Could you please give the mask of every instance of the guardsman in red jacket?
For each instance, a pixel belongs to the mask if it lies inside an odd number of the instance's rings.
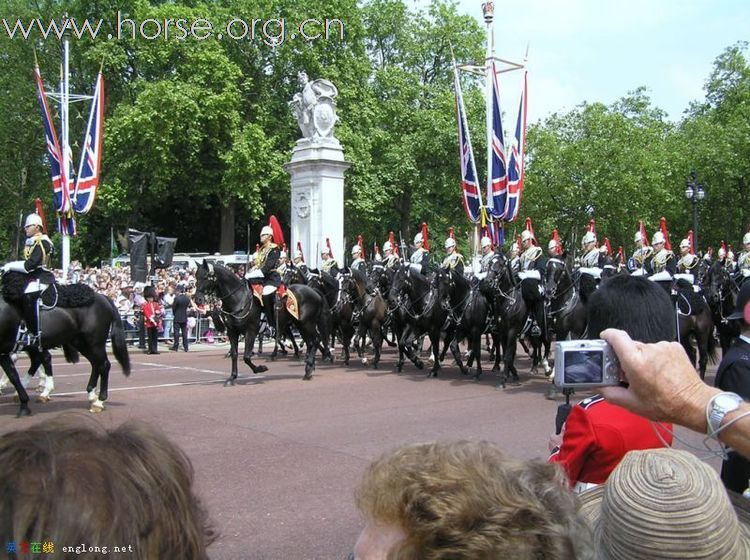
[[[144,324],[147,331],[148,349],[147,354],[159,354],[158,349],[158,332],[161,326],[161,317],[163,312],[162,307],[156,300],[156,296],[155,289],[151,286],[147,286],[144,290],[144,295],[147,301],[142,305],[142,310],[144,317]]]
[[[671,446],[673,427],[669,424],[657,424],[608,402],[596,394],[573,407],[564,425],[562,437],[553,436],[550,441],[551,455],[548,461],[562,464],[572,485],[578,491],[605,482],[611,472],[629,451]],[[612,276],[593,293],[588,303],[588,333],[593,338],[598,338],[604,329],[613,328],[624,330],[635,340],[646,343],[675,340],[674,310],[669,296],[661,287],[642,276]]]

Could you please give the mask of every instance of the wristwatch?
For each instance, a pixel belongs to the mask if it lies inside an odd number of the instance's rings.
[[[731,392],[724,392],[718,394],[709,401],[706,417],[707,417],[707,428],[709,437],[714,435],[719,429],[726,415],[731,412],[737,409],[743,401],[742,397],[735,393]]]

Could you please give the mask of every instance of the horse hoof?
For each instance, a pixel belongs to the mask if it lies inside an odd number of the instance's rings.
[[[362,358],[361,363],[362,361],[362,364],[366,366],[368,362],[368,359],[366,358]]]
[[[417,360],[415,363],[415,366],[420,370],[424,368],[424,365],[422,361],[421,360]]]
[[[308,372],[306,372],[302,379],[305,380],[311,380],[312,376],[312,371]]]
[[[276,360],[277,356],[273,354],[270,357],[270,359],[272,362]]]
[[[268,367],[264,365],[260,365],[255,368],[254,373],[258,374],[259,373],[263,373],[267,371],[268,371]]]
[[[231,378],[226,380],[225,381],[223,385],[225,386],[223,387],[234,386],[235,384],[235,378]]]
[[[30,416],[31,414],[30,408],[27,406],[22,406],[19,410],[16,415],[16,418],[22,418],[20,417]]]
[[[37,402],[42,403],[46,403],[50,401],[51,400],[49,396],[47,395],[40,395],[36,400]]]
[[[101,413],[105,410],[104,409],[103,407],[95,406],[91,406],[89,410],[90,413],[97,414]]]
[[[496,385],[495,389],[498,390],[504,390],[506,387],[504,383],[499,383],[501,384]]]

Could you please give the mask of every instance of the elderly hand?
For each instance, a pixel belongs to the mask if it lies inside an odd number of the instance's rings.
[[[603,387],[600,392],[609,401],[647,418],[657,421],[675,422],[700,432],[706,432],[705,406],[711,396],[719,391],[702,382],[681,345],[675,342],[664,342],[646,344],[632,340],[626,332],[615,329],[606,329],[601,335],[613,348],[620,362],[622,380],[630,383],[629,388],[619,387]]]

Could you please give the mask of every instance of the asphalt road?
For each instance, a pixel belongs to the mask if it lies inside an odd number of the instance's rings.
[[[319,364],[311,381],[303,381],[304,365],[287,357],[272,363],[260,356],[255,359],[270,366],[266,374],[254,375],[241,363],[239,383],[233,387],[222,386],[230,367],[225,346],[195,345],[189,353],[164,351],[155,357],[131,349],[132,375],[126,379],[113,362],[107,408],[98,418],[109,427],[130,419],[141,419],[159,426],[185,450],[195,466],[197,491],[204,500],[221,537],[210,549],[214,560],[261,559],[297,560],[345,558],[363,525],[353,504],[353,493],[364,467],[382,452],[406,442],[461,438],[494,441],[516,458],[546,458],[548,435],[553,431],[557,402],[544,399],[549,384],[544,378],[528,376],[529,363],[525,356],[518,360],[523,384],[496,391],[494,376],[488,370],[480,383],[466,378],[447,360],[437,379],[429,379],[409,363],[401,374],[394,373],[395,353],[386,348],[380,370],[367,369],[353,359],[348,368],[340,362]],[[88,415],[85,388],[88,376],[88,364],[66,365],[60,356],[54,358],[56,390],[49,404],[32,403],[33,417],[15,419],[16,406],[7,392],[0,399],[0,433],[44,421],[60,413],[75,410]],[[701,439],[681,432],[693,444]],[[26,369],[23,358],[18,369]]]

